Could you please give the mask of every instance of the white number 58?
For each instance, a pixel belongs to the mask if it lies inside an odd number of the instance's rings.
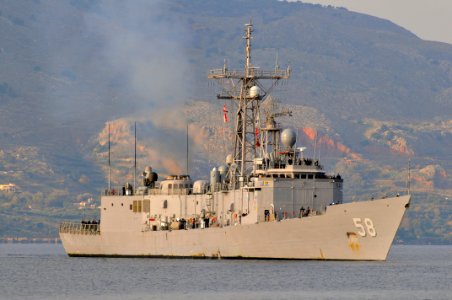
[[[363,222],[361,219],[362,218],[353,218],[353,222],[355,226],[358,230],[358,234],[365,238],[366,234],[366,230],[369,235],[369,236],[374,237],[377,235],[376,230],[372,221],[370,218],[364,218]]]

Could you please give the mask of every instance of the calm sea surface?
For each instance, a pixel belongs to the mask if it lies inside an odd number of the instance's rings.
[[[125,258],[68,258],[60,244],[0,244],[0,299],[193,299],[391,299],[452,299],[452,246],[393,246],[387,262],[356,262],[221,260]]]

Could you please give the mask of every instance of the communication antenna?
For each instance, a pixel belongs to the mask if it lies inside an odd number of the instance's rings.
[[[189,175],[189,137],[188,133],[189,125],[187,121],[186,128],[186,175]]]
[[[314,149],[314,156],[313,154],[314,159],[316,158],[316,154],[317,142],[317,129],[315,130],[315,134]]]
[[[408,164],[408,171],[407,186],[407,191],[408,195],[410,195],[411,175],[411,159],[409,159]]]
[[[137,138],[136,121],[134,124],[134,178],[133,176],[134,183],[133,181],[134,193],[136,190],[136,178],[137,160]]]
[[[295,149],[298,149],[298,143],[299,129],[297,125],[296,130],[295,145]]]
[[[321,142],[319,139],[318,152],[318,160],[320,164],[320,159],[321,147],[321,143],[319,142]]]
[[[108,185],[108,189],[110,193],[111,187],[111,146],[110,129],[110,123],[108,123],[108,162],[109,170]]]

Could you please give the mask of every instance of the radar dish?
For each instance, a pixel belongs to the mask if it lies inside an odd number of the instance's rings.
[[[287,128],[283,130],[281,134],[281,141],[284,146],[284,147],[289,148],[293,147],[296,141],[296,134],[294,130],[290,128]]]

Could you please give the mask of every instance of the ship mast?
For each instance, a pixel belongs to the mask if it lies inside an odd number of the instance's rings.
[[[245,51],[245,62],[244,71],[239,71],[229,70],[225,62],[223,69],[214,69],[209,71],[208,79],[215,79],[223,88],[223,94],[216,95],[218,99],[235,101],[237,104],[233,158],[237,168],[237,175],[240,183],[246,182],[247,175],[251,174],[253,166],[253,161],[257,153],[257,149],[262,141],[259,141],[260,121],[260,103],[269,95],[269,91],[273,88],[277,81],[289,78],[291,71],[289,66],[286,70],[280,70],[278,66],[273,70],[269,71],[265,71],[253,66],[251,62],[251,42],[253,30],[253,24],[245,24],[245,34],[244,38],[246,42]],[[272,80],[271,86],[266,90],[259,80]]]

